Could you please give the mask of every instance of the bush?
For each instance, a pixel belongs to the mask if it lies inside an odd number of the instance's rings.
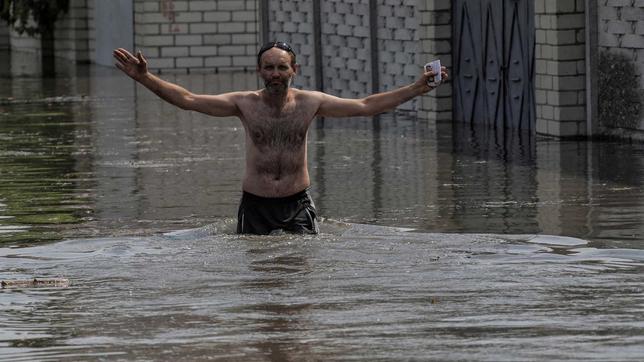
[[[612,53],[608,51],[603,51],[599,53],[598,106],[598,114],[600,123],[605,126],[634,129],[638,126],[639,122],[641,106],[639,83],[635,66],[631,60],[621,53]]]

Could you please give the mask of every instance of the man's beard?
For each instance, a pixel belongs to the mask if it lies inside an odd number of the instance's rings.
[[[286,82],[272,83],[274,82],[273,80],[265,81],[265,87],[269,93],[274,94],[278,94],[285,93],[290,86],[292,79],[293,78],[289,78]]]

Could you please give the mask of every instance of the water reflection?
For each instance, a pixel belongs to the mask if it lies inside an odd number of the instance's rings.
[[[4,212],[0,221],[7,231],[11,225],[22,231],[17,237],[22,240],[45,240],[56,236],[46,229],[48,225],[73,224],[82,223],[91,213],[91,208],[86,206],[91,196],[86,193],[89,180],[84,176],[88,171],[89,163],[83,153],[90,145],[86,136],[89,125],[83,105],[75,104],[59,104],[38,103],[29,105],[17,104],[8,106],[1,118],[0,138],[3,142],[0,151],[0,198]]]
[[[447,205],[453,209],[448,211],[455,231],[465,232],[477,229],[493,230],[500,233],[536,233],[541,232],[536,216],[538,212],[536,153],[535,136],[518,130],[493,129],[456,123],[452,129],[452,149],[443,150],[445,154],[452,155],[451,178],[442,182],[444,189],[450,189],[450,196],[455,199]]]
[[[362,222],[393,222],[409,210],[431,204],[435,193],[431,191],[435,186],[434,177],[429,177],[435,168],[436,159],[434,138],[435,134],[429,125],[417,122],[407,114],[382,116],[378,119],[325,119],[323,127],[317,127],[310,135],[309,158],[314,161],[310,169],[314,187],[326,215],[347,220],[358,220]]]
[[[309,320],[308,316],[315,305],[304,297],[312,287],[307,275],[313,272],[313,267],[309,264],[310,245],[304,248],[301,241],[294,237],[287,238],[283,236],[267,240],[252,240],[247,251],[249,278],[240,283],[242,298],[247,303],[240,307],[231,308],[229,311],[245,317],[254,316],[249,322],[253,328],[255,333],[273,337],[251,344],[250,348],[255,349],[271,361],[285,361],[294,360],[294,356],[310,354],[306,344],[302,339],[306,338],[306,331],[311,329],[313,321]]]

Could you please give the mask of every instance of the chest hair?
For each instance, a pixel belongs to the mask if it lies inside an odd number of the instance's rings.
[[[299,110],[295,103],[286,105],[282,110],[277,111],[266,106],[259,107],[247,117],[247,124],[249,135],[252,141],[257,148],[263,151],[268,151],[279,152],[288,151],[292,152],[302,148],[306,140],[307,130],[312,118],[309,112],[305,110]]]

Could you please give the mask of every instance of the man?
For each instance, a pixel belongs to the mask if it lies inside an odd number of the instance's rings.
[[[427,81],[436,74],[432,71],[423,73],[416,82],[392,91],[376,94],[360,99],[344,99],[320,92],[294,89],[290,86],[299,69],[294,51],[285,42],[270,42],[260,49],[257,59],[257,72],[265,84],[265,88],[259,90],[235,92],[213,95],[194,94],[182,87],[163,80],[148,72],[146,60],[140,51],[135,56],[121,48],[113,50],[118,68],[166,101],[183,109],[195,111],[217,117],[237,116],[245,129],[245,140],[246,164],[242,187],[243,193],[238,213],[237,233],[268,234],[274,230],[313,234],[318,233],[315,207],[308,191],[310,184],[307,162],[307,149],[306,140],[309,127],[315,117],[338,117],[371,116],[390,110],[407,101],[432,89]],[[441,70],[443,80],[448,77],[444,66]]]

